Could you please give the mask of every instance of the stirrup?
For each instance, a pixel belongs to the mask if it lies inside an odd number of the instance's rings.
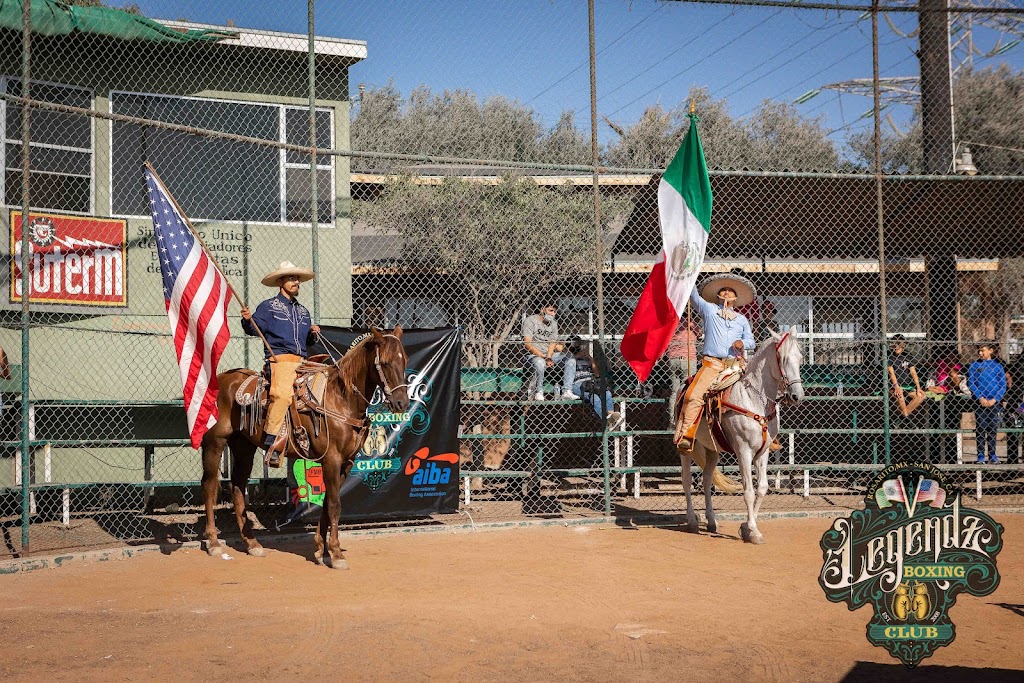
[[[265,462],[266,465],[273,468],[279,468],[282,464],[282,457],[288,446],[287,431],[284,425],[271,445],[266,449]]]

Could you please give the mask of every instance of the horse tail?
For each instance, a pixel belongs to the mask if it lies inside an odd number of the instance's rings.
[[[743,491],[743,487],[737,482],[724,474],[716,467],[713,472],[713,484],[720,492],[727,493],[738,493]],[[703,448],[694,448],[690,455],[694,461],[703,471],[706,466],[706,458]]]

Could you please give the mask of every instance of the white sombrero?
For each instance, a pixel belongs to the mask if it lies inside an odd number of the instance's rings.
[[[756,289],[751,281],[745,277],[731,273],[723,273],[710,276],[699,286],[700,297],[711,303],[720,303],[718,292],[726,286],[736,290],[737,298],[733,305],[740,308],[753,302],[756,295]]]
[[[314,271],[305,268],[301,268],[289,261],[280,262],[280,266],[263,277],[261,281],[263,285],[270,287],[275,287],[279,286],[281,278],[293,275],[298,276],[300,282],[305,282],[314,278]]]

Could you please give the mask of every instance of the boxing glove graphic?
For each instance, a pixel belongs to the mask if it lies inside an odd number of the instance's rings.
[[[930,612],[930,601],[927,586],[922,583],[915,583],[913,590],[913,597],[910,604],[910,610],[915,614],[917,621],[924,621]]]
[[[910,589],[907,584],[900,584],[896,589],[892,605],[892,614],[900,621],[906,621],[911,608]]]

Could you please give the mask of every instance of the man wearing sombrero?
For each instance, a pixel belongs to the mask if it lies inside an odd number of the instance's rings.
[[[287,436],[283,429],[284,419],[291,401],[297,368],[308,355],[307,346],[320,332],[320,326],[313,324],[309,311],[296,300],[302,283],[314,279],[314,272],[285,261],[261,280],[264,286],[279,288],[277,295],[260,303],[253,314],[246,306],[241,309],[242,327],[246,335],[257,336],[256,325],[266,338],[265,357],[270,376],[270,393],[264,429],[268,465],[280,467],[281,457],[287,445]]]
[[[682,408],[683,421],[677,430],[677,445],[680,450],[692,450],[700,413],[708,388],[725,368],[727,359],[742,355],[745,349],[754,349],[755,342],[750,325],[746,317],[735,311],[735,307],[750,304],[757,295],[753,283],[745,277],[731,273],[711,276],[691,291],[690,301],[703,318],[704,338],[704,354],[701,366],[686,391]]]

